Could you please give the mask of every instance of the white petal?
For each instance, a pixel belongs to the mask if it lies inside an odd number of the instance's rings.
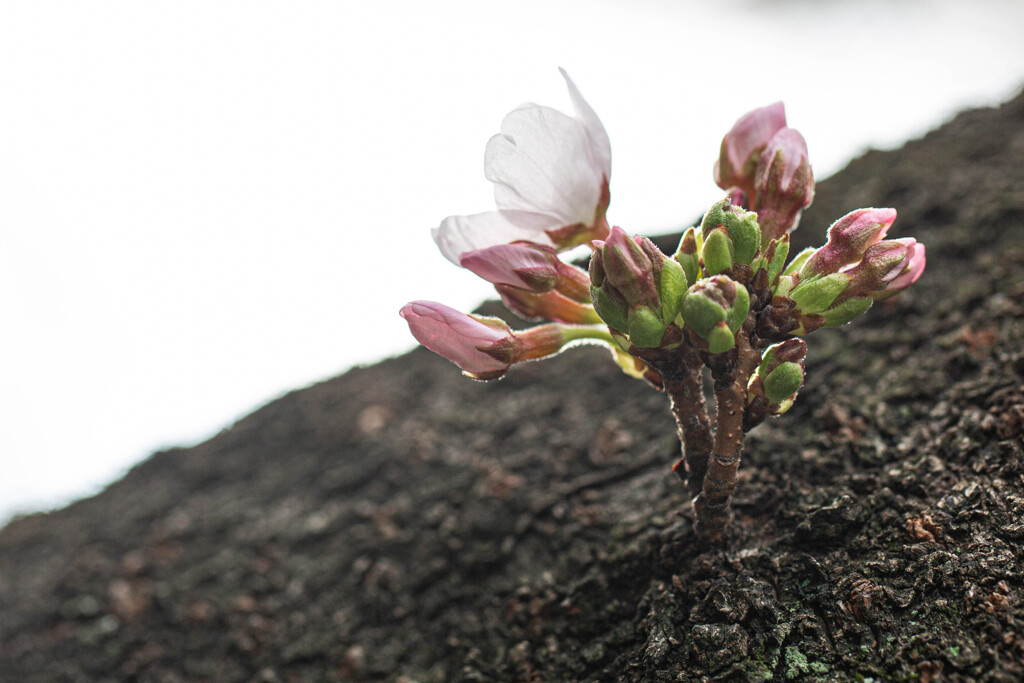
[[[591,142],[591,153],[598,168],[609,181],[611,177],[611,154],[610,143],[607,133],[595,112],[585,100],[565,70],[558,68],[566,82],[577,116],[586,128]]]
[[[579,223],[591,225],[599,201],[602,182],[601,170],[591,151],[591,139],[586,127],[579,120],[547,107],[530,104],[519,108],[507,115],[502,123],[501,132],[488,142],[485,155],[485,176],[495,184],[495,200],[499,210],[519,210],[556,216],[564,226]]]
[[[463,253],[520,240],[524,240],[548,246],[554,246],[544,231],[562,226],[562,222],[556,217],[537,213],[521,211],[496,211],[464,216],[451,216],[443,220],[441,225],[432,231],[433,239],[444,256],[455,264],[460,266],[460,257]]]

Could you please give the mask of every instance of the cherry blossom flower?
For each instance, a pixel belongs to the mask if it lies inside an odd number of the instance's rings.
[[[565,72],[561,70],[576,112],[575,118],[541,105],[525,104],[509,113],[501,123],[501,131],[488,141],[485,154],[485,176],[494,183],[496,211],[464,216],[449,216],[433,232],[433,238],[444,256],[458,265],[463,253],[521,240],[529,241],[563,250],[607,235],[608,227],[605,215],[610,199],[611,152],[607,134],[599,119]]]

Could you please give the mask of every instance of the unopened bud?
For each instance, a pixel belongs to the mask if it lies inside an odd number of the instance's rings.
[[[658,280],[658,291],[661,304],[660,315],[665,324],[671,324],[681,312],[688,289],[687,277],[681,265],[673,259],[664,259]]]
[[[634,240],[629,238],[621,228],[614,226],[607,241],[594,241],[595,249],[600,252],[604,276],[601,286],[605,287],[609,284],[619,291],[627,304],[631,306],[643,305],[655,309],[659,307],[658,295],[654,275],[654,265],[651,260]]]
[[[755,179],[756,196],[754,206],[761,229],[762,245],[766,246],[771,239],[780,237],[788,231],[797,227],[802,209],[812,202],[814,194],[814,182],[804,139],[795,129],[783,128],[776,133],[761,154]]]
[[[734,187],[739,188],[748,195],[752,195],[754,176],[760,153],[776,133],[786,126],[784,107],[780,101],[771,105],[754,110],[740,118],[722,140],[719,159],[714,166],[715,181],[722,189],[729,190]]]
[[[697,228],[689,227],[684,233],[676,252],[673,257],[682,267],[687,279],[688,286],[692,285],[698,280],[700,271],[697,237]]]
[[[873,299],[884,299],[901,291],[918,279],[923,271],[925,264],[925,248],[911,237],[893,240],[885,240],[877,243],[868,248],[860,264],[844,273],[852,279],[850,285],[838,303],[849,299],[867,296]]]
[[[659,346],[664,335],[666,326],[660,319],[656,312],[645,306],[637,306],[629,308],[627,321],[628,333],[632,344],[639,348],[655,348]]]
[[[761,234],[757,214],[751,211],[747,211],[732,203],[728,197],[714,204],[706,213],[702,221],[701,230],[705,240],[717,229],[724,229],[731,243],[730,255],[733,262],[751,265],[761,247]]]
[[[736,283],[728,276],[719,275],[700,280],[690,288],[683,306],[683,316],[686,324],[699,336],[710,342],[713,329],[719,347],[728,342],[728,348],[732,348],[732,341],[729,340],[742,324],[749,311],[749,295],[745,287]],[[725,336],[725,330],[731,334]],[[723,351],[711,351],[717,353]]]
[[[896,210],[886,209],[860,209],[852,212],[836,221],[829,229],[827,243],[811,255],[800,269],[801,275],[805,277],[824,275],[837,272],[845,266],[859,262],[868,248],[882,240],[892,225],[896,217]]]
[[[596,312],[609,327],[623,334],[627,333],[627,307],[620,294],[609,288],[604,288],[594,285],[591,289],[592,301]],[[593,274],[593,267],[590,272]]]
[[[724,353],[732,349],[735,345],[735,336],[726,323],[722,321],[713,326],[707,335],[708,349],[711,353]]]
[[[801,339],[792,338],[768,347],[763,354],[761,362],[748,384],[748,403],[760,396],[769,407],[769,413],[780,414],[788,409],[804,381],[804,362],[807,350],[806,343]]]
[[[918,242],[913,245],[910,252],[907,264],[903,271],[881,291],[872,293],[872,298],[876,300],[888,298],[897,294],[911,285],[919,279],[926,265],[926,246]]]
[[[481,380],[496,379],[504,375],[515,360],[516,341],[513,332],[506,323],[496,318],[466,315],[442,304],[429,301],[414,301],[401,308],[400,314],[407,322],[413,335],[422,345],[456,364],[467,376]]]
[[[460,264],[484,279],[496,285],[504,285],[538,293],[556,290],[580,303],[589,303],[589,278],[585,272],[560,260],[555,249],[549,246],[525,241],[519,241],[507,244],[502,244],[463,253],[460,257]]]
[[[724,228],[716,228],[704,237],[702,255],[704,270],[710,276],[716,275],[732,268],[733,262],[733,253],[732,244]]]
[[[793,398],[803,384],[804,378],[804,370],[802,366],[796,363],[788,362],[780,365],[763,379],[766,400],[771,405],[780,403],[785,400]]]

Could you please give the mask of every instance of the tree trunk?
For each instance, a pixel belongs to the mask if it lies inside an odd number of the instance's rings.
[[[1024,270],[1024,97],[995,110],[975,110],[897,152],[870,152],[820,186],[796,233],[792,253],[821,242],[831,220],[862,206],[893,206],[901,213],[890,236],[913,235],[928,246],[929,265],[920,283],[846,327],[810,335],[806,383],[792,411],[748,433],[724,543],[710,547],[694,535],[687,492],[670,470],[679,448],[664,397],[618,371],[602,351],[586,347],[516,369],[496,384],[469,383],[447,363],[422,349],[287,395],[200,446],[156,454],[99,495],[59,511],[14,520],[0,534],[0,679],[13,681],[162,680],[542,681],[797,680],[1024,680]]]

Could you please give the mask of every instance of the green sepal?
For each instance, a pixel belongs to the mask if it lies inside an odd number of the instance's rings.
[[[660,319],[657,313],[645,306],[638,306],[629,308],[628,317],[628,331],[632,344],[639,348],[655,348],[659,346],[664,335],[666,326]]]
[[[789,252],[790,244],[789,233],[785,233],[782,238],[776,240],[775,245],[775,253],[770,263],[767,263],[768,279],[769,286],[771,286],[779,276],[783,270]]]
[[[707,340],[710,353],[723,353],[732,349],[735,345],[735,338],[733,333],[723,321],[711,328],[707,336]]]
[[[662,264],[658,292],[660,303],[661,320],[668,324],[675,320],[682,308],[689,286],[683,267],[677,262],[671,259],[666,259]]]
[[[733,244],[725,230],[717,227],[705,236],[702,254],[705,273],[709,277],[730,269],[733,264]]]
[[[850,299],[822,313],[825,327],[836,327],[847,323],[858,317],[867,311],[873,303],[871,298],[856,298]]]
[[[773,288],[773,293],[776,295],[788,297],[793,288],[799,283],[799,275],[780,275],[778,282]]]
[[[591,286],[591,296],[595,310],[604,322],[610,327],[621,332],[626,332],[628,328],[628,321],[625,309],[616,302],[602,289],[595,286]]]
[[[683,317],[686,325],[703,338],[706,338],[712,327],[726,319],[726,310],[716,302],[701,294],[691,292],[686,298],[683,304]]]
[[[783,272],[783,275],[791,275],[797,273],[802,267],[807,260],[817,249],[813,247],[808,247],[797,254]]]
[[[796,303],[797,309],[804,313],[820,313],[826,310],[839,295],[844,291],[851,281],[851,277],[845,273],[834,273],[821,278],[801,282],[788,296]]]
[[[750,301],[748,292],[745,286],[737,283],[736,288],[736,299],[731,309],[727,314],[726,321],[731,331],[735,332],[741,327],[749,312]]]
[[[799,364],[792,362],[784,362],[779,365],[770,373],[762,379],[766,399],[769,404],[777,404],[794,395],[803,386],[804,372]]]

